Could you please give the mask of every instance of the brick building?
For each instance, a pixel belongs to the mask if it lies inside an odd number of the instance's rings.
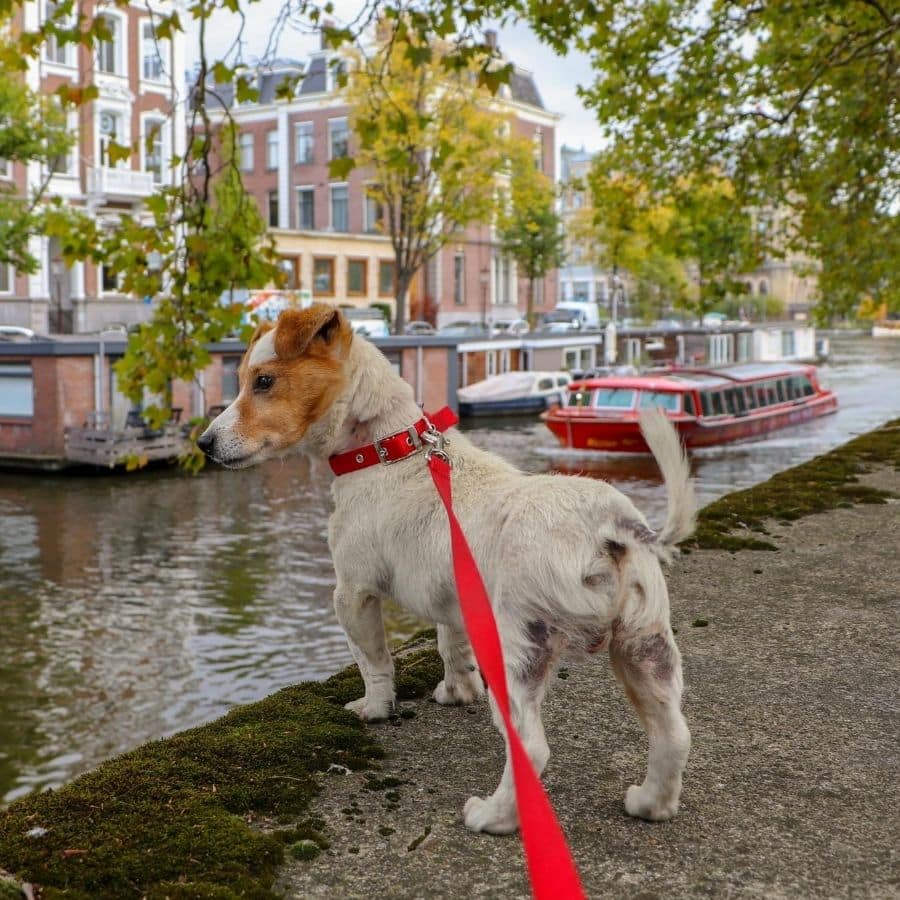
[[[47,39],[38,58],[31,61],[25,77],[31,90],[48,95],[64,83],[97,85],[99,97],[69,113],[69,127],[77,138],[69,153],[55,163],[46,194],[64,198],[69,204],[86,209],[101,222],[138,210],[143,200],[174,175],[168,164],[172,155],[184,152],[185,128],[183,105],[176,103],[185,68],[183,35],[177,33],[171,41],[155,38],[154,19],[181,7],[181,0],[154,0],[102,8],[113,37],[92,49]],[[34,236],[29,249],[39,261],[39,271],[29,276],[0,265],[0,324],[25,326],[41,333],[95,331],[114,323],[129,324],[147,317],[148,306],[140,299],[121,294],[114,278],[90,262],[64,265],[57,240]],[[13,184],[19,196],[28,196],[48,175],[40,163],[23,164],[0,160],[0,179]],[[35,31],[54,9],[53,0],[27,0],[16,26]],[[110,141],[136,148],[129,159],[110,166],[106,151]],[[96,15],[96,3],[85,0],[79,11],[86,16]],[[145,136],[152,135],[151,147],[146,147]]]
[[[353,136],[349,133],[347,113],[335,84],[335,52],[323,47],[304,61],[282,59],[255,72],[259,101],[235,105],[231,90],[219,88],[222,104],[228,107],[240,132],[241,163],[246,187],[253,194],[276,239],[291,287],[311,291],[315,299],[363,306],[376,302],[393,304],[393,252],[388,238],[379,232],[377,205],[366,196],[367,171],[354,169],[344,181],[329,177],[329,160],[353,152]],[[460,240],[447,245],[417,276],[410,290],[409,318],[434,318],[439,325],[460,321],[511,321],[523,314],[527,299],[527,280],[517,277],[515,262],[502,254],[489,225],[469,228]],[[552,180],[555,176],[555,127],[559,117],[545,109],[531,73],[516,67],[509,86],[502,87],[496,105],[512,119],[514,131],[534,142],[536,162]],[[537,285],[537,309],[552,308],[556,298],[556,272]],[[291,100],[277,99],[277,87],[286,79],[298,79],[298,86]]]

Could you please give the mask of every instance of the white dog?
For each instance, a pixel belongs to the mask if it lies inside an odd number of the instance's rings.
[[[556,475],[524,475],[502,459],[476,448],[455,429],[448,436],[455,509],[481,571],[492,602],[504,649],[514,721],[538,774],[550,757],[541,719],[541,706],[549,674],[565,648],[595,653],[608,648],[612,666],[647,733],[650,745],[648,770],[643,785],[628,788],[624,807],[633,816],[662,821],[676,814],[691,737],[680,709],[682,679],[680,655],[670,627],[668,593],[660,564],[693,529],[695,506],[688,465],[673,428],[659,411],[644,418],[642,429],[664,475],[669,504],[665,526],[655,534],[626,496],[602,481]],[[382,598],[389,597],[436,624],[445,677],[433,694],[439,704],[471,703],[484,692],[461,619],[452,571],[447,520],[421,452],[414,452],[394,465],[372,465],[333,480],[334,511],[329,524],[329,541],[336,573],[335,608],[365,682],[365,695],[347,707],[369,722],[388,717],[394,705],[393,664],[386,643],[381,610]],[[238,469],[294,450],[324,459],[405,430],[423,417],[411,390],[374,345],[353,336],[345,318],[331,306],[315,305],[306,310],[283,312],[276,325],[260,325],[241,364],[239,397],[207,428],[199,443],[204,452],[223,465]],[[464,822],[471,830],[505,834],[519,827],[509,753],[498,789],[487,799],[472,796],[464,806]]]

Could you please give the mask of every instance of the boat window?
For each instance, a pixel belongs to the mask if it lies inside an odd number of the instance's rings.
[[[769,381],[765,383],[765,387],[767,395],[767,403],[770,405],[774,405],[778,402],[778,398],[775,385],[776,385],[776,381]]]
[[[713,411],[713,415],[725,415],[725,410],[723,392],[712,392]]]
[[[767,399],[766,392],[764,386],[759,386],[755,388],[756,393],[757,407],[765,407],[767,404]]]
[[[679,397],[678,393],[654,391],[641,391],[639,398],[639,408],[644,409],[657,407],[676,412],[679,410]]]
[[[587,407],[591,404],[593,393],[592,391],[573,391],[569,393],[568,404],[569,407]]]
[[[737,409],[735,395],[736,391],[732,387],[724,392],[724,399],[726,411],[730,415],[736,415]]]
[[[708,416],[712,415],[712,406],[711,395],[707,392],[702,392],[700,395],[702,406],[703,415]]]
[[[804,396],[810,396],[814,395],[815,391],[813,387],[808,378],[802,376],[801,380],[802,390]]]
[[[785,380],[779,379],[776,383],[776,390],[779,403],[780,402],[784,402],[787,398],[787,394]]]
[[[617,388],[601,388],[596,393],[595,405],[599,407],[612,408],[633,408],[635,396],[635,391],[631,389]]]
[[[567,387],[570,381],[565,377],[559,376],[556,381],[557,387]]]
[[[745,396],[746,407],[749,411],[757,408],[757,403],[755,390],[751,386],[743,389]]]
[[[683,404],[685,413],[692,416],[696,414],[694,399],[692,394],[687,393],[683,395]]]
[[[537,389],[541,391],[546,390],[550,390],[554,388],[554,382],[552,378],[543,378],[538,381]]]

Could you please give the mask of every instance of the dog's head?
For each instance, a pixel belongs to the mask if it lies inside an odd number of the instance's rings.
[[[210,459],[232,468],[243,468],[284,453],[300,444],[311,425],[324,416],[345,384],[345,365],[352,339],[351,326],[336,308],[318,304],[303,310],[285,310],[275,324],[263,323],[256,329],[239,368],[239,394],[232,404],[215,419],[198,440],[198,446]]]

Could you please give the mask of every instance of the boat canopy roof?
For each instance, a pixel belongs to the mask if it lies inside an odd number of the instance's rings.
[[[701,389],[711,389],[749,383],[774,378],[810,374],[814,367],[802,364],[780,363],[749,363],[713,369],[681,368],[634,376],[610,376],[580,380],[571,385],[570,389],[620,388],[670,392],[685,392]]]
[[[530,393],[540,379],[551,378],[555,387],[558,383],[557,379],[563,379],[566,383],[571,380],[568,372],[558,371],[516,371],[493,376],[460,389],[457,393],[460,400],[467,401],[501,399]]]

